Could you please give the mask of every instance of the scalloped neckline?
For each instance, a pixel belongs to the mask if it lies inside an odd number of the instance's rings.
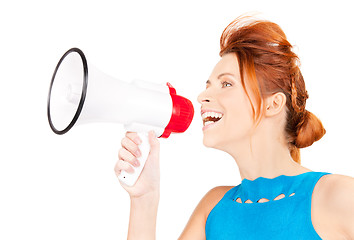
[[[261,177],[259,177],[253,180],[251,180],[244,178],[242,181],[242,183],[247,182],[254,182],[262,180],[262,179],[266,181],[273,180],[281,178],[284,178],[289,177],[287,178],[297,177],[307,173],[313,172],[315,171],[307,171],[309,172],[305,172],[297,175],[284,175],[284,174],[277,176],[273,178]]]

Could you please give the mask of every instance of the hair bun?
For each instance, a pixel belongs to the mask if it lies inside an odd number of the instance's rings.
[[[318,118],[312,113],[306,110],[305,109],[304,116],[304,120],[302,124],[299,129],[295,142],[295,146],[298,148],[304,148],[310,146],[316,141],[320,140],[324,135],[326,132],[325,128],[323,127],[322,123],[319,118]]]

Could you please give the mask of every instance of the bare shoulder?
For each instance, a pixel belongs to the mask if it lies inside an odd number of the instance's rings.
[[[178,239],[181,240],[187,240],[191,239],[195,240],[200,239],[205,239],[205,224],[208,216],[210,212],[215,206],[222,198],[228,190],[229,190],[235,186],[219,186],[213,188],[207,192],[197,205],[181,235]]]
[[[313,192],[311,208],[312,221],[315,229],[323,239],[349,239],[354,236],[354,232],[350,232],[353,225],[348,224],[354,224],[354,202],[354,178],[352,177],[339,174],[328,174],[320,178],[315,187]]]
[[[222,198],[226,193],[228,191],[234,187],[235,186],[217,186],[219,187],[215,187],[208,191],[204,197],[203,197],[202,201],[204,201],[206,216],[210,213],[210,212],[215,206]]]
[[[329,200],[331,200],[330,202],[334,202],[332,201],[339,198],[341,199],[349,197],[351,197],[354,195],[351,195],[351,191],[353,191],[354,183],[354,178],[349,176],[338,174],[329,174],[322,176],[317,183],[314,189],[314,194],[316,194],[318,198],[316,199],[321,201],[322,202],[329,202]]]
[[[203,215],[205,222],[210,212],[215,206],[223,197],[226,193],[228,191],[235,186],[217,186],[219,187],[215,187],[208,191],[200,201],[197,207],[196,206],[196,211],[200,212]]]

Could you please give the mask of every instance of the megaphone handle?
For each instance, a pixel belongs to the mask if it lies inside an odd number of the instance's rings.
[[[142,142],[139,146],[140,152],[141,150],[141,155],[138,159],[140,163],[140,167],[136,167],[132,166],[134,169],[134,173],[127,173],[126,171],[122,170],[120,175],[118,177],[120,181],[129,186],[133,186],[136,182],[140,175],[145,165],[148,156],[150,151],[150,147],[148,135],[148,132],[137,132],[138,135],[142,141]]]

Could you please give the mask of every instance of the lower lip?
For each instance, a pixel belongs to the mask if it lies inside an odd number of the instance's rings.
[[[202,130],[204,131],[218,124],[222,119],[220,119],[220,120],[214,123],[204,126],[203,126]]]

